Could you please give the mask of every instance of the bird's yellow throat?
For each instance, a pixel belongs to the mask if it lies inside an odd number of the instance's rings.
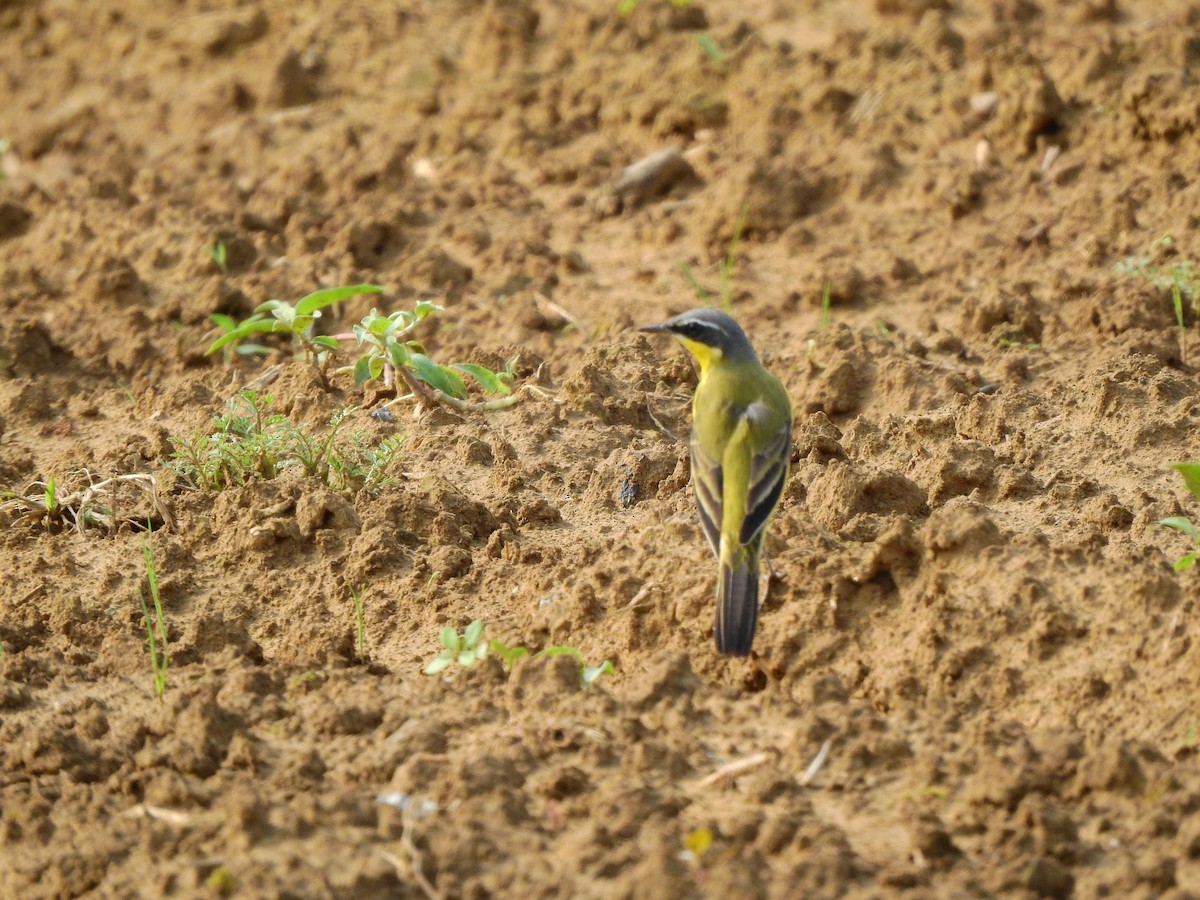
[[[713,363],[719,361],[723,355],[722,351],[714,347],[682,337],[676,336],[680,342],[697,361],[700,367],[700,378],[704,377]]]

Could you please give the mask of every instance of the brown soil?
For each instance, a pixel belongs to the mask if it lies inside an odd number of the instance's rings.
[[[139,533],[11,520],[0,535],[0,896],[150,896],[447,897],[1200,896],[1196,573],[1171,571],[1187,541],[1155,523],[1196,507],[1166,463],[1195,456],[1200,384],[1176,334],[1169,292],[1113,268],[1131,253],[1168,265],[1200,256],[1200,16],[1187,3],[883,0],[872,3],[646,2],[625,20],[606,2],[546,0],[380,4],[245,2],[15,3],[0,4],[0,137],[11,139],[0,190],[0,488],[143,472],[159,478],[170,513],[154,535],[173,658],[164,701],[155,701],[137,593],[144,582]],[[714,568],[695,522],[682,443],[693,374],[681,351],[631,330],[699,303],[679,268],[686,261],[710,291],[743,209],[732,307],[796,401],[794,469],[768,544],[775,572],[750,660],[720,658],[711,647]],[[245,316],[259,301],[362,280],[387,285],[389,309],[431,296],[448,308],[419,333],[436,356],[496,363],[515,349],[556,395],[487,415],[400,410],[390,426],[366,415],[389,397],[336,377],[328,388],[282,346],[264,361],[205,357],[213,311]],[[347,404],[366,439],[409,436],[393,486],[348,497],[292,474],[215,494],[185,490],[165,467],[171,437],[202,427],[268,364],[283,367],[271,390],[291,417],[317,426]],[[422,675],[441,627],[478,618],[510,645],[570,644],[618,669],[585,691],[569,658]],[[695,173],[655,195],[614,189],[623,167],[666,146],[680,147]],[[356,658],[351,585],[364,585],[369,665]],[[697,861],[683,853],[687,836],[709,828],[715,840]],[[373,299],[346,302],[331,321],[356,322]],[[202,249],[219,238],[230,252],[225,276]],[[703,29],[725,53],[722,69],[695,38]],[[423,818],[376,801],[402,792]],[[126,500],[130,519],[151,512],[134,491]]]

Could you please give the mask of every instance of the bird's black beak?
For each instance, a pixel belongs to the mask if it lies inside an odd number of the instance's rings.
[[[643,326],[638,328],[639,331],[653,333],[671,333],[667,325],[663,324]]]

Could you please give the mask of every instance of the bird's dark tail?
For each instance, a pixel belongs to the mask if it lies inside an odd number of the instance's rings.
[[[744,560],[734,567],[721,564],[718,586],[717,611],[715,629],[715,641],[719,653],[736,656],[745,656],[750,653],[758,618],[758,576],[757,565],[750,565],[751,560]]]

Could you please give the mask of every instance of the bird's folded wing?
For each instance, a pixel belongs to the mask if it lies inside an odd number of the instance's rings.
[[[723,473],[720,463],[711,459],[700,447],[697,437],[693,434],[690,445],[692,477],[702,529],[713,553],[719,556],[720,534],[720,525],[723,515],[722,499],[723,493]]]
[[[745,517],[740,531],[740,542],[744,545],[749,544],[764,527],[781,496],[786,478],[791,448],[791,422],[769,437],[765,444],[752,455],[750,467],[750,475]],[[757,403],[751,405],[746,414],[753,424],[755,418],[768,414],[766,408]]]
[[[764,527],[783,491],[791,447],[791,428],[789,424],[770,437],[765,445],[752,455],[750,462],[750,475],[745,506],[746,514],[740,530],[739,540],[742,545],[749,544]],[[719,556],[721,524],[723,520],[724,475],[722,465],[705,454],[694,434],[691,443],[691,461],[693,480],[702,529],[713,553]],[[768,410],[758,403],[751,405],[743,415],[750,419],[746,424],[753,427]]]

